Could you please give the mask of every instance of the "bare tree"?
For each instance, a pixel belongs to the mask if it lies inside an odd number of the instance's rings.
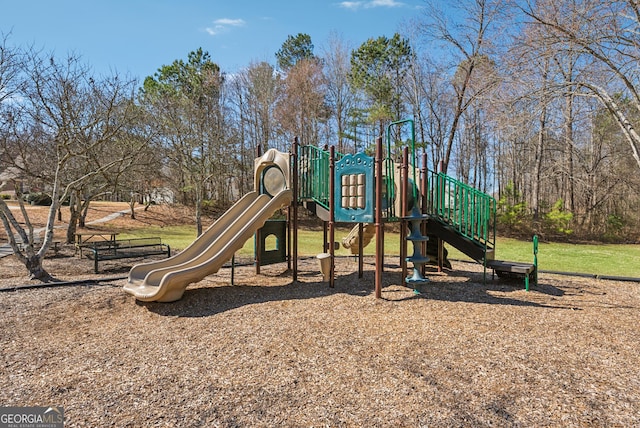
[[[453,6],[459,13],[460,21],[453,23],[449,21],[449,16],[435,2],[431,2],[425,13],[421,28],[427,40],[436,40],[442,42],[447,48],[451,48],[451,55],[448,59],[455,71],[451,75],[451,82],[455,95],[455,104],[453,108],[452,121],[448,131],[443,160],[443,172],[447,171],[450,161],[454,144],[463,114],[469,107],[473,103],[493,88],[497,82],[495,78],[491,77],[493,73],[489,55],[491,46],[493,42],[491,31],[500,15],[501,3],[490,0],[468,0],[455,2]]]
[[[324,66],[324,74],[325,78],[328,103],[332,111],[332,116],[335,123],[335,130],[337,134],[337,150],[342,153],[346,151],[348,131],[348,123],[349,113],[355,105],[355,97],[349,86],[348,76],[350,69],[350,47],[334,33],[329,36],[328,44],[321,59]]]
[[[265,62],[259,62],[251,65],[233,78],[233,97],[240,115],[243,140],[247,141],[254,147],[260,147],[264,151],[276,145],[277,133],[274,116],[275,106],[281,92],[282,79],[276,72],[273,66]]]
[[[215,198],[224,204],[227,192],[229,172],[229,158],[234,155],[227,148],[222,94],[225,78],[218,65],[213,62],[209,54],[201,49],[189,53],[187,61],[176,60],[170,65],[162,66],[154,76],[150,76],[145,79],[141,100],[154,120],[155,126],[169,157],[171,168],[177,176],[177,189],[183,194],[182,203],[194,203],[197,235],[202,234],[202,210],[205,199]]]
[[[4,141],[5,150],[12,150],[12,167],[20,171],[23,177],[33,183],[42,183],[42,189],[50,194],[51,202],[44,237],[40,245],[22,201],[19,197],[20,209],[25,221],[25,228],[19,223],[5,203],[0,201],[3,223],[16,256],[26,267],[34,279],[49,281],[53,278],[42,266],[44,255],[52,243],[56,214],[62,201],[66,199],[72,190],[130,156],[129,152],[119,158],[111,157],[89,169],[76,169],[80,165],[85,165],[97,151],[112,143],[120,131],[133,93],[133,82],[123,81],[117,76],[98,81],[90,73],[87,67],[75,56],[71,55],[61,62],[50,56],[44,56],[32,50],[27,53],[24,71],[25,83],[21,96],[22,101],[14,106],[8,136]],[[15,238],[18,234],[24,245],[19,247]]]
[[[616,99],[615,94],[621,91],[631,100],[630,107],[640,113],[640,92],[638,88],[640,76],[637,65],[640,60],[640,40],[638,30],[640,23],[640,4],[634,0],[590,0],[575,2],[569,0],[534,2],[528,0],[520,5],[522,12],[545,32],[545,36],[552,42],[559,53],[566,53],[570,50],[590,58],[594,65],[599,66],[599,72],[583,75],[565,84],[582,90],[582,94],[596,97],[611,113],[620,127],[630,146],[633,157],[640,168],[640,137],[632,117]]]
[[[316,58],[300,60],[289,70],[285,79],[283,95],[278,102],[275,113],[281,127],[287,136],[287,141],[291,141],[297,135],[303,144],[319,145],[320,124],[328,121],[328,109],[324,101],[325,93],[325,81],[320,63]]]

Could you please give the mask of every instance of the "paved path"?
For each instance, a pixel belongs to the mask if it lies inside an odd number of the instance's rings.
[[[86,223],[88,225],[103,223],[113,220],[124,214],[130,213],[130,209],[126,209],[116,212],[112,213],[106,216]],[[0,245],[0,258],[2,258],[13,254],[13,250],[10,245],[8,243]],[[45,227],[34,229],[35,241],[38,242],[41,233],[45,231]],[[55,226],[55,228],[66,227],[61,225],[59,226]],[[135,209],[141,209],[145,207],[139,207]]]

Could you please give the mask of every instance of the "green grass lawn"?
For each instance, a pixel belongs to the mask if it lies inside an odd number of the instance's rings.
[[[540,270],[583,273],[605,275],[636,277],[640,278],[640,245],[632,245],[547,243],[539,243],[538,252],[538,265]],[[531,241],[523,241],[507,238],[498,238],[496,245],[496,259],[501,260],[528,262],[533,262],[533,245]],[[453,248],[447,246],[450,258],[457,259],[470,260],[465,255]]]
[[[583,244],[549,243],[539,243],[538,261],[540,270],[632,277],[640,277],[640,245]],[[154,227],[137,230],[133,233],[121,234],[118,239],[149,237],[158,236],[174,250],[185,249],[195,238],[195,228],[191,226],[178,226],[176,227]],[[498,238],[496,245],[496,259],[512,261],[533,262],[533,247],[531,242],[505,238]],[[312,256],[322,252],[322,231],[299,230],[298,254],[302,256]],[[385,231],[385,255],[399,255],[399,234]],[[252,256],[254,251],[254,239],[249,239],[238,253],[239,256]],[[467,260],[466,256],[448,245],[449,258]],[[339,243],[348,233],[348,229],[337,229],[334,239]],[[373,255],[375,251],[374,240],[365,249],[365,255]],[[341,247],[336,251],[336,255],[349,255],[351,252]]]

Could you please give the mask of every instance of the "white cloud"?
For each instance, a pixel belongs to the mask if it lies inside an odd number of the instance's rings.
[[[373,0],[368,3],[367,7],[397,7],[404,6],[404,3],[395,1],[396,0]]]
[[[205,28],[205,30],[209,35],[214,36],[229,31],[231,27],[240,27],[246,24],[245,20],[239,19],[221,18],[213,21],[214,26]]]
[[[363,4],[363,2],[361,1],[344,1],[339,4],[341,8],[343,8],[355,10],[359,9]]]
[[[346,9],[355,10],[362,8],[366,9],[380,7],[400,7],[405,5],[404,3],[393,0],[369,0],[367,1],[344,1],[338,4],[339,6]]]
[[[243,26],[247,23],[242,19],[235,19],[223,18],[214,21],[214,24],[218,25],[231,26]]]

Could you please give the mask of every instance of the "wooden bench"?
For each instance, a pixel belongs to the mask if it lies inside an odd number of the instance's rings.
[[[128,239],[109,241],[96,242],[90,247],[88,247],[89,251],[87,257],[94,260],[94,272],[99,273],[98,264],[101,261],[131,258],[142,258],[155,255],[162,255],[171,256],[170,246],[162,243],[159,237]]]

